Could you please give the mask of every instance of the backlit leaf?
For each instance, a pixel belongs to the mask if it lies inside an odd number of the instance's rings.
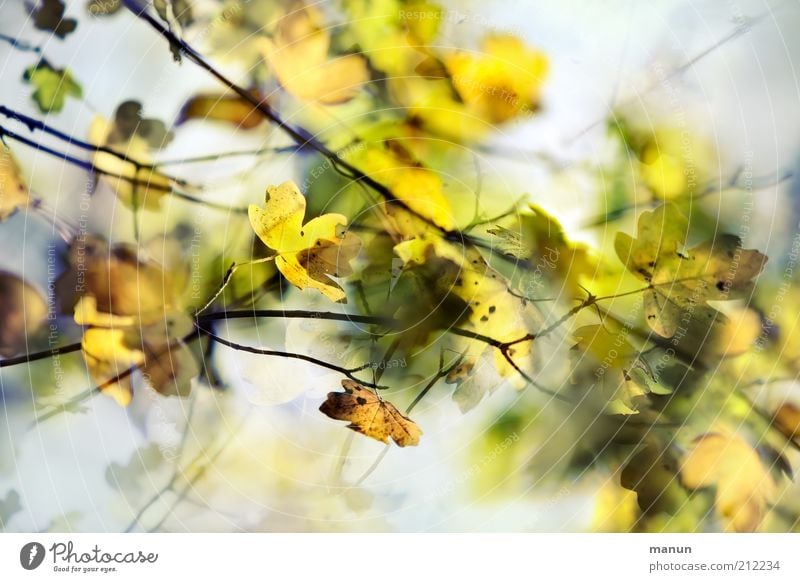
[[[575,364],[573,371],[573,380],[582,386],[589,382],[593,391],[600,395],[605,411],[610,414],[637,414],[642,399],[651,389],[651,373],[644,361],[639,358],[638,351],[630,344],[624,331],[613,332],[602,325],[589,325],[578,329],[573,333],[577,341],[572,353]]]
[[[81,98],[83,94],[82,88],[67,69],[56,69],[42,59],[38,64],[28,68],[24,73],[23,80],[34,87],[33,99],[42,113],[59,113],[63,108],[67,97]]]
[[[698,489],[716,486],[716,509],[728,528],[739,532],[751,532],[756,530],[761,522],[775,493],[775,484],[769,472],[754,449],[739,436],[716,433],[708,433],[695,439],[693,447],[684,457],[681,462],[681,476],[683,484],[690,489]]]
[[[390,438],[400,447],[418,445],[422,432],[416,423],[398,411],[395,406],[364,386],[351,380],[346,379],[341,381],[345,392],[332,392],[328,394],[327,399],[320,407],[320,411],[331,418],[350,422],[347,428],[387,444]]]
[[[102,176],[102,180],[110,185],[122,202],[131,207],[157,210],[160,206],[161,198],[172,191],[172,181],[157,170],[150,167],[152,160],[151,150],[162,148],[173,138],[161,121],[142,118],[141,105],[137,102],[129,101],[122,103],[118,108],[112,123],[99,116],[95,118],[90,127],[89,140],[94,144],[108,147],[124,155],[124,159],[107,152],[96,152],[93,157],[93,163],[99,169],[109,174]]]
[[[273,38],[262,38],[259,45],[266,60],[283,88],[298,99],[315,102],[325,105],[333,105],[352,100],[369,79],[366,62],[360,55],[330,56],[330,30],[324,28],[319,11],[311,6],[293,10],[281,19]]]
[[[345,292],[333,278],[346,277],[353,273],[349,263],[358,253],[361,245],[359,238],[346,229],[347,219],[343,215],[331,213],[319,216],[303,224],[306,207],[306,200],[295,183],[290,181],[277,186],[268,186],[265,207],[250,205],[249,214],[251,226],[263,243],[276,252],[275,263],[280,272],[293,284],[301,289],[314,288],[333,301],[346,302]]]
[[[179,311],[170,311],[160,320],[146,324],[132,316],[112,315],[98,311],[94,297],[86,296],[80,300],[75,310],[75,321],[80,325],[88,326],[83,335],[82,349],[86,363],[93,378],[102,388],[103,393],[112,397],[120,406],[128,406],[133,394],[131,374],[119,377],[134,367],[140,370],[145,380],[159,393],[166,396],[188,396],[191,390],[191,382],[199,373],[199,368],[191,352],[181,339],[193,329],[191,319]]]
[[[706,302],[748,297],[752,292],[754,279],[764,268],[768,257],[755,250],[743,249],[739,237],[723,234],[689,249],[684,248],[689,223],[675,205],[665,204],[653,211],[645,211],[639,216],[637,238],[632,238],[624,233],[617,233],[615,247],[617,254],[629,271],[653,287],[644,292],[644,308],[648,325],[661,336],[671,338],[685,322],[684,318],[706,321],[708,325],[723,321],[723,316]]]
[[[452,78],[453,85],[464,103],[477,115],[493,124],[505,122],[525,111],[532,112],[538,104],[542,87],[548,73],[548,60],[542,52],[528,48],[520,39],[513,36],[493,34],[483,40],[480,53],[468,52],[457,52],[443,59]]]
[[[0,222],[4,221],[14,214],[18,210],[27,207],[30,201],[28,188],[22,177],[18,166],[11,152],[4,144],[0,144]]]

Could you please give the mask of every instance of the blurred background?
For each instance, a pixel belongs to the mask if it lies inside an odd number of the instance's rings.
[[[636,504],[616,487],[618,465],[602,463],[566,468],[585,427],[567,417],[560,402],[533,390],[517,391],[487,374],[486,382],[500,384],[479,406],[463,414],[447,386],[436,386],[413,416],[424,431],[424,446],[398,449],[350,433],[317,411],[326,394],[338,384],[339,375],[292,360],[270,359],[218,347],[213,356],[224,390],[197,385],[189,398],[161,398],[151,391],[138,391],[128,409],[102,397],[85,400],[43,422],[33,422],[49,402],[62,402],[93,385],[78,355],[0,369],[0,520],[7,531],[537,531],[615,531],[630,528]],[[780,280],[800,227],[800,188],[792,175],[797,163],[800,87],[795,67],[800,55],[800,6],[797,2],[660,0],[646,3],[623,0],[552,2],[445,0],[438,44],[474,50],[486,32],[515,35],[545,54],[550,64],[537,112],[499,127],[487,138],[481,173],[487,202],[500,211],[522,195],[558,218],[570,239],[610,253],[616,231],[634,233],[636,212],[606,216],[622,204],[648,204],[624,185],[630,168],[609,128],[623,125],[628,132],[672,136],[675,149],[690,148],[700,181],[713,189],[744,179],[750,186],[699,200],[699,213],[718,218],[718,229],[743,235],[746,248],[757,248],[770,257],[767,273]],[[78,20],[78,31],[62,39],[35,28],[26,0],[0,0],[0,34],[40,46],[41,54],[0,42],[0,104],[41,118],[22,75],[43,56],[81,81],[82,93],[47,121],[67,134],[86,139],[95,116],[111,117],[121,101],[138,100],[148,118],[163,119],[175,137],[159,155],[166,159],[283,144],[268,126],[253,132],[189,123],[177,127],[183,105],[195,94],[221,90],[207,74],[187,61],[176,64],[163,38],[124,9],[110,16],[91,13],[86,0],[67,0],[65,15]],[[133,221],[108,188],[95,188],[86,172],[34,149],[9,142],[31,189],[46,202],[46,211],[116,241],[133,240]],[[226,213],[172,198],[140,225],[143,240],[175,228],[184,261],[207,261],[207,246],[229,248],[224,265],[248,250],[248,233]],[[214,185],[203,194],[217,202],[261,203],[265,184],[307,177],[310,161],[301,155],[230,159],[174,169],[177,175]],[[56,234],[53,223],[30,211],[17,213],[0,226],[0,269],[20,274],[44,295],[64,268],[65,243]],[[221,3],[202,0],[193,4],[197,22],[183,37],[233,76],[245,71],[246,35],[234,36],[231,16],[268,9],[264,0]],[[335,323],[299,320],[247,329],[231,323],[218,327],[230,336],[257,345],[281,345],[303,353],[336,356],[341,348]],[[329,308],[322,298],[286,294],[284,308]],[[361,113],[348,105],[335,112],[339,124]],[[704,527],[689,517],[671,527],[688,531]],[[303,109],[291,111],[292,119],[305,119]],[[46,137],[16,128],[35,140]],[[797,393],[791,380],[781,389]],[[473,181],[467,170],[458,179]],[[334,15],[338,7],[322,3]]]

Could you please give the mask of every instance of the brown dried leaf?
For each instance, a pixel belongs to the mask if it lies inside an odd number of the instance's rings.
[[[416,446],[419,442],[422,431],[416,423],[398,411],[396,407],[359,383],[346,379],[341,381],[345,392],[332,392],[328,394],[327,399],[320,407],[320,411],[329,417],[338,420],[350,421],[348,428],[384,443],[389,444],[389,436],[399,447]]]
[[[17,276],[11,273],[0,271],[0,356],[10,357],[26,350],[28,339],[39,327],[44,321],[48,312],[46,303],[41,294],[30,285]]]

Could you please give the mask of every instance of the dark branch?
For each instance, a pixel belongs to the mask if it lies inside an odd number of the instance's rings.
[[[54,357],[60,355],[73,353],[81,350],[81,342],[71,344],[43,351],[26,354],[10,358],[0,360],[0,368],[37,361]]]

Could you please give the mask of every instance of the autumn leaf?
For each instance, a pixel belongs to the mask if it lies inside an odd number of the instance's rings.
[[[345,392],[332,392],[328,394],[327,399],[320,407],[320,411],[332,419],[350,421],[348,428],[384,443],[389,444],[389,437],[400,447],[418,445],[422,432],[416,423],[398,411],[396,407],[359,383],[346,379],[341,381]]]
[[[75,309],[75,323],[86,327],[82,340],[83,355],[92,377],[101,387],[102,393],[112,397],[121,407],[130,404],[133,392],[131,375],[125,373],[134,367],[140,370],[144,378],[160,395],[184,397],[190,395],[192,379],[198,376],[200,371],[194,357],[182,339],[193,329],[192,319],[181,311],[172,310],[164,314],[161,319],[147,323],[132,316],[114,315],[98,311],[94,296],[87,295],[78,302]]]
[[[41,0],[38,7],[34,11],[32,15],[35,27],[40,30],[53,32],[58,37],[62,39],[67,35],[73,32],[77,26],[77,20],[70,18],[64,18],[65,6],[63,0]]]
[[[775,411],[773,417],[773,424],[786,437],[800,444],[800,407],[790,402],[783,402]]]
[[[483,39],[481,53],[457,52],[443,59],[452,78],[453,85],[463,102],[476,114],[493,124],[502,123],[518,115],[523,111],[534,111],[539,101],[542,87],[548,73],[549,66],[547,58],[542,52],[528,48],[522,40],[510,35],[492,34]]]
[[[42,113],[59,113],[63,108],[67,97],[81,98],[83,94],[82,88],[67,69],[55,69],[43,59],[36,65],[29,67],[23,75],[23,80],[35,88],[32,98]]]
[[[499,225],[486,229],[488,233],[494,236],[494,243],[499,251],[508,256],[527,261],[532,267],[533,271],[529,279],[522,278],[523,284],[527,283],[527,287],[536,289],[544,286],[545,282],[552,281],[560,287],[577,294],[580,290],[580,281],[582,277],[591,277],[598,272],[598,264],[585,245],[570,241],[558,220],[543,209],[531,203],[526,211],[516,214],[514,222],[507,227]]]
[[[548,72],[548,60],[542,52],[528,47],[519,39],[511,35],[489,34],[482,40],[481,51],[444,51],[423,47],[411,61],[416,63],[414,70],[396,74],[388,78],[387,82],[391,98],[406,109],[409,118],[429,132],[462,143],[484,139],[497,125],[536,111],[541,98],[541,91]]]
[[[712,326],[700,319],[690,319],[681,322],[682,329],[671,338],[670,343],[676,350],[684,354],[693,354],[697,365],[711,368],[719,364],[720,360],[727,358],[734,358],[747,354],[763,334],[761,315],[754,309],[731,302],[720,306],[721,314],[716,317]]]
[[[361,245],[360,240],[352,233],[346,230],[347,218],[339,214],[324,214],[303,224],[306,208],[305,198],[294,182],[289,181],[277,186],[268,186],[265,206],[261,208],[250,204],[249,215],[251,226],[263,243],[276,252],[275,263],[280,272],[293,284],[301,289],[314,288],[333,301],[346,303],[346,293],[332,278],[346,277],[353,274],[349,262],[358,254]]]
[[[261,38],[258,45],[283,89],[299,99],[329,105],[344,103],[352,99],[369,79],[369,73],[363,56],[353,54],[331,58],[329,54],[331,42],[329,29],[323,28],[322,15],[315,7],[305,6],[289,13],[280,20],[273,38]]]
[[[442,179],[435,171],[426,167],[412,155],[410,151],[398,139],[388,139],[364,148],[356,148],[348,159],[373,178],[388,188],[392,194],[414,212],[447,231],[455,228],[454,216],[450,203],[445,195]]]
[[[182,339],[194,329],[191,318],[181,311],[173,276],[158,264],[141,255],[137,246],[122,243],[111,245],[95,235],[77,238],[71,246],[67,259],[69,267],[56,282],[55,288],[62,311],[73,312],[75,323],[85,327],[82,339],[82,352],[91,376],[105,394],[112,397],[122,406],[127,406],[132,397],[133,387],[131,368],[138,369],[150,385],[161,395],[187,396],[191,389],[191,382],[200,372],[194,357]]]
[[[475,408],[486,397],[494,393],[504,380],[492,364],[492,358],[488,357],[486,351],[478,358],[473,357],[463,361],[449,371],[445,379],[445,383],[455,385],[452,398],[462,413],[466,413]]]
[[[445,313],[449,325],[461,323],[465,319],[464,326],[501,342],[508,342],[520,339],[528,333],[526,314],[524,302],[509,293],[506,280],[488,264],[477,249],[452,244],[434,235],[410,239],[394,246],[395,253],[402,259],[406,269],[418,269],[432,264],[440,295],[433,298],[440,304],[447,298],[459,300],[448,304],[450,308]],[[477,357],[488,349],[493,349],[496,369],[504,377],[513,378],[516,387],[521,389],[525,385],[516,368],[525,369],[529,368],[532,341],[524,341],[512,346],[504,353],[481,342],[466,340],[457,350],[470,358]],[[453,308],[460,304],[464,306],[459,311]],[[515,364],[508,361],[506,354]]]
[[[93,164],[103,172],[111,174],[102,176],[102,180],[110,185],[122,202],[130,207],[156,210],[160,208],[161,198],[172,191],[173,184],[169,178],[152,167],[152,150],[160,149],[166,146],[172,138],[172,134],[168,131],[163,123],[154,119],[145,119],[142,115],[141,104],[135,101],[126,101],[117,108],[114,120],[110,121],[98,116],[92,122],[89,133],[89,140],[95,145],[106,146],[123,155],[124,159],[107,152],[96,152],[93,157]]]
[[[263,123],[264,117],[250,102],[238,95],[222,94],[199,94],[188,100],[184,105],[180,114],[178,124],[191,120],[212,121],[223,122],[244,130],[254,129]]]
[[[716,433],[707,433],[695,439],[691,450],[683,457],[680,467],[682,483],[690,489],[698,489],[716,486],[716,507],[718,514],[726,521],[726,528],[741,532],[749,532],[756,531],[764,516],[775,493],[775,484],[772,477],[754,449],[739,436]]]
[[[709,170],[712,166],[714,154],[708,144],[700,140],[695,133],[686,131],[683,127],[665,125],[653,127],[653,119],[648,119],[646,124],[637,125],[631,121],[616,117],[614,127],[620,134],[628,151],[632,153],[636,161],[641,179],[653,195],[664,200],[670,200],[692,195],[698,191],[708,178]]]
[[[677,477],[678,471],[678,462],[669,451],[660,450],[652,445],[647,445],[628,460],[620,475],[620,484],[625,488],[637,493],[637,502],[644,515],[661,512],[673,514],[679,510],[685,502],[687,497],[685,490],[681,488]]]
[[[47,305],[43,297],[35,288],[12,273],[0,271],[0,357],[10,357],[25,351],[30,339],[44,322],[48,313]]]
[[[640,358],[637,350],[628,342],[626,333],[622,330],[615,332],[602,325],[588,325],[575,330],[574,335],[577,342],[573,348],[572,355],[575,362],[572,375],[575,382],[580,385],[584,385],[583,378],[590,378],[592,389],[600,395],[605,411],[610,414],[638,414],[642,399],[650,392],[655,391],[663,394],[666,390],[658,386],[645,362]]]
[[[165,311],[177,305],[173,276],[156,263],[141,257],[136,246],[124,243],[110,245],[104,240],[98,237],[87,236],[78,238],[71,245],[67,260],[69,267],[56,281],[55,288],[63,312],[71,313],[81,295],[90,295],[94,297],[98,311],[112,315],[131,316],[147,323],[163,319]]]
[[[684,249],[688,228],[688,221],[675,205],[667,203],[652,211],[643,212],[639,217],[637,239],[618,232],[614,243],[617,255],[631,273],[652,286],[644,292],[644,309],[648,325],[658,334],[667,338],[673,337],[686,318],[694,318],[711,324],[724,321],[722,314],[708,305],[707,301],[718,301],[750,296],[754,285],[753,280],[762,270],[768,258],[756,250],[742,249],[741,239],[725,233],[689,249]]]
[[[349,32],[354,38],[364,56],[369,60],[372,67],[382,72],[390,79],[409,75],[420,65],[425,56],[423,51],[435,38],[441,25],[443,8],[433,3],[421,2],[409,2],[402,0],[344,0],[343,7],[352,22]]]
[[[0,223],[10,217],[18,210],[27,207],[30,202],[30,194],[27,186],[22,177],[18,166],[10,150],[4,145],[0,144]]]

